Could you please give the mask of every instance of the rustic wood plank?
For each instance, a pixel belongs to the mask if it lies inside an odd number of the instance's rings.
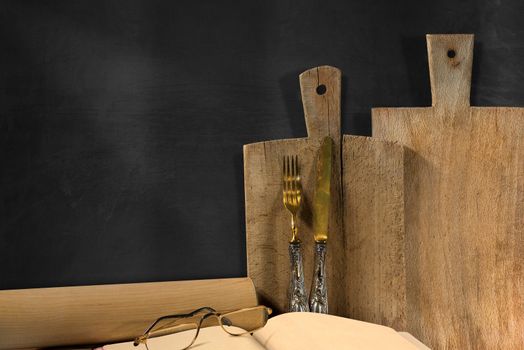
[[[397,143],[380,141],[369,137],[351,136],[343,136],[343,177],[344,229],[346,244],[346,267],[347,315],[352,318],[384,325],[403,331],[406,326],[405,318],[406,294],[405,282],[404,199],[404,148]]]
[[[305,138],[261,142],[244,146],[244,168],[246,219],[247,258],[248,274],[253,280],[262,302],[266,303],[278,312],[287,310],[287,293],[289,278],[288,242],[291,237],[289,213],[284,209],[282,201],[282,156],[298,154],[304,195],[304,202],[300,211],[298,227],[304,259],[304,272],[307,290],[309,291],[313,266],[313,238],[311,205],[316,175],[315,164],[322,137],[329,135],[333,138],[335,145],[332,185],[333,200],[331,209],[327,261],[330,313],[335,314],[343,313],[345,297],[345,288],[339,281],[343,280],[345,255],[342,229],[340,163],[340,87],[341,73],[337,68],[326,66],[311,69],[299,75],[305,116],[309,137]],[[318,94],[316,88],[323,84],[326,89],[324,93]]]
[[[428,35],[427,39],[433,106],[426,108],[379,108],[372,111],[373,136],[383,139],[400,142],[410,149],[405,169],[406,197],[405,202],[407,282],[407,330],[430,347],[436,349],[511,349],[524,348],[524,281],[524,153],[524,108],[498,108],[470,107],[469,102],[473,39],[473,35]]]
[[[12,290],[0,291],[0,349],[9,349],[84,344],[106,343],[131,339],[141,334],[150,323],[162,315],[187,312],[202,306],[211,306],[219,310],[230,310],[257,305],[257,298],[252,281],[248,278],[224,279],[128,284]]]

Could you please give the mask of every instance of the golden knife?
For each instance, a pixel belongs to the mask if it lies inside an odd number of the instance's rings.
[[[314,271],[309,303],[310,311],[320,313],[328,313],[328,305],[327,282],[325,269],[326,253],[326,247],[328,236],[328,229],[331,200],[331,183],[332,171],[333,141],[330,137],[326,137],[322,140],[317,165],[317,173],[315,193],[313,203],[313,225],[315,244],[315,256]]]

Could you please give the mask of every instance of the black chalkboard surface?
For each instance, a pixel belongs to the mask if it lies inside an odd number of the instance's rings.
[[[425,33],[472,33],[476,34],[472,105],[519,106],[524,105],[524,3],[518,0],[496,1],[323,1],[106,1],[3,1],[0,6],[0,139],[1,189],[0,212],[0,289],[242,276],[246,274],[243,199],[242,145],[256,141],[306,136],[297,75],[307,68],[324,64],[340,67],[344,74],[342,100],[343,129],[345,133],[369,135],[371,106],[423,106],[431,104],[425,43]]]

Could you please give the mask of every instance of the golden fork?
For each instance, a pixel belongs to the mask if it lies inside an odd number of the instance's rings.
[[[283,202],[285,207],[291,214],[291,221],[292,237],[289,243],[301,243],[298,238],[297,219],[297,214],[300,208],[302,201],[302,190],[298,164],[298,156],[285,156],[283,159]]]
[[[285,156],[283,159],[283,203],[285,207],[291,214],[291,223],[292,237],[289,243],[289,250],[291,266],[291,274],[289,290],[289,311],[294,312],[305,312],[309,311],[309,307],[306,294],[305,289],[300,241],[298,237],[297,217],[302,201],[302,189],[298,161],[298,156]]]

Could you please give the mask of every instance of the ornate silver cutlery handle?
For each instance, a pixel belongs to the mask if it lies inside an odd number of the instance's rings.
[[[289,312],[305,312],[309,311],[307,300],[303,271],[301,248],[300,242],[289,243],[289,251],[291,267],[291,273],[289,291]]]
[[[327,278],[325,270],[326,249],[327,249],[326,243],[320,242],[315,242],[315,258],[313,279],[310,296],[309,306],[311,312],[322,313],[328,313],[328,303],[327,282]]]

